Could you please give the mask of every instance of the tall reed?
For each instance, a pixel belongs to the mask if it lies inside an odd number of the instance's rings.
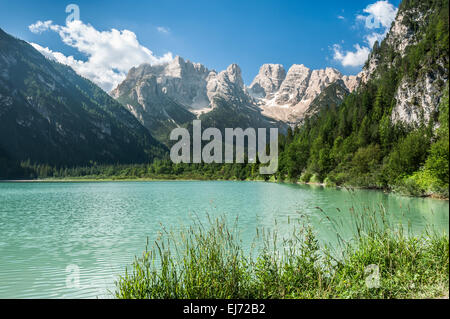
[[[287,238],[280,240],[276,231],[258,230],[257,242],[253,251],[245,251],[238,231],[238,220],[230,227],[224,217],[213,219],[208,217],[206,225],[197,220],[186,230],[176,233],[164,230],[162,236],[133,263],[131,271],[120,277],[116,284],[115,297],[120,298],[185,299],[306,298],[412,298],[437,297],[448,294],[449,278],[449,236],[428,231],[420,236],[413,236],[403,227],[390,224],[383,206],[376,210],[351,211],[354,234],[352,241],[339,237],[340,225],[325,214],[325,218],[329,219],[339,239],[339,250],[334,250],[320,244],[312,226],[299,224]],[[376,280],[375,285],[369,283],[374,275]]]

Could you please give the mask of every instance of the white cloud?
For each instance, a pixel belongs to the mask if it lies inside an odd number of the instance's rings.
[[[70,66],[79,74],[91,80],[106,91],[110,91],[125,79],[126,75],[130,69],[143,63],[148,63],[153,65],[165,63],[170,61],[174,58],[171,53],[167,53],[161,57],[155,56],[152,51],[140,44],[136,36],[132,31],[111,29],[110,31],[98,31],[93,26],[84,24],[81,20],[75,20],[63,26],[47,23],[46,28],[58,33],[62,41],[66,44],[76,49],[86,57],[86,61],[81,61],[76,59],[72,56],[68,57],[61,53],[52,51],[48,48],[44,48],[36,44],[32,44],[34,47],[47,57]]]
[[[49,20],[44,22],[40,21],[37,21],[36,23],[29,26],[29,30],[33,33],[38,34],[48,30],[53,21]]]
[[[344,19],[346,18],[341,15],[337,16],[337,18],[341,20],[346,20]]]
[[[363,16],[366,21],[366,28],[370,29],[377,28],[382,28],[380,27],[389,28],[392,22],[395,18],[397,14],[398,9],[396,8],[386,0],[378,1],[374,3],[367,6],[363,11],[369,15]]]
[[[362,46],[359,44],[354,45],[354,51],[343,51],[341,46],[336,44],[333,46],[334,56],[334,60],[338,61],[345,67],[350,66],[355,67],[364,65],[376,41],[381,42],[386,36],[393,21],[394,21],[398,11],[395,7],[386,0],[381,0],[367,6],[363,11],[365,14],[356,15],[356,20],[364,22],[364,26],[365,34],[363,38],[365,45]]]
[[[354,52],[350,51],[343,51],[340,45],[333,45],[334,55],[334,60],[338,61],[345,67],[355,67],[363,65],[367,59],[370,53],[370,49],[366,47],[362,47],[358,44],[354,45],[355,50]]]
[[[160,26],[158,26],[157,29],[157,31],[164,34],[168,34],[170,33],[170,29],[166,27]]]

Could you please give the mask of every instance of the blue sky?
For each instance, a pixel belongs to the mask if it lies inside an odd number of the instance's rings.
[[[303,64],[313,69],[335,67],[345,74],[356,74],[361,68],[350,61],[356,56],[347,56],[347,52],[357,51],[356,44],[362,48],[369,47],[367,37],[375,32],[380,35],[386,30],[381,23],[374,29],[368,28],[363,19],[369,15],[367,8],[377,2],[376,0],[310,1],[221,0],[181,1],[147,1],[81,0],[67,1],[43,0],[39,1],[23,0],[0,0],[0,28],[17,37],[36,44],[55,52],[60,52],[65,56],[73,56],[75,60],[86,61],[92,53],[77,46],[71,46],[64,43],[60,32],[65,30],[57,27],[32,33],[28,27],[36,22],[52,20],[52,26],[64,26],[67,17],[66,6],[72,2],[80,7],[80,19],[84,25],[90,25],[93,29],[82,29],[88,31],[108,32],[112,29],[133,31],[143,53],[136,60],[145,59],[146,52],[143,48],[151,50],[154,57],[158,58],[170,52],[173,56],[178,55],[195,62],[199,62],[211,69],[222,70],[232,63],[238,63],[242,70],[245,83],[249,85],[263,63],[281,63],[287,69],[293,64]],[[400,0],[390,0],[384,3],[398,7]],[[70,30],[66,32],[66,37],[71,37]]]

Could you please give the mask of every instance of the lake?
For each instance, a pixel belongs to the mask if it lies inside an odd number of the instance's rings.
[[[157,237],[162,225],[170,229],[176,229],[191,224],[194,219],[206,220],[207,216],[224,216],[231,222],[238,218],[238,225],[243,243],[249,247],[254,240],[257,228],[276,229],[282,234],[287,234],[295,221],[306,221],[312,224],[321,242],[333,245],[337,237],[325,215],[340,220],[343,226],[342,235],[351,238],[351,229],[345,229],[350,222],[350,208],[354,207],[356,211],[368,207],[375,209],[381,205],[393,214],[392,221],[399,224],[408,225],[413,233],[421,233],[427,225],[439,232],[449,232],[449,202],[431,199],[411,198],[385,194],[379,191],[330,189],[314,186],[281,184],[257,182],[217,182],[171,181],[165,182],[34,183],[0,183],[0,298],[112,298],[108,291],[113,289],[116,276],[124,273],[125,267],[130,265],[135,255],[140,255],[145,248],[147,238],[152,242]]]

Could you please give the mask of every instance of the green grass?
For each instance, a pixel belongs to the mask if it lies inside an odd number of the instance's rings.
[[[115,298],[130,299],[217,299],[326,298],[433,298],[448,297],[449,283],[449,236],[427,232],[420,236],[410,236],[402,228],[394,229],[387,221],[385,212],[376,212],[353,213],[352,221],[356,235],[352,241],[340,240],[339,249],[333,251],[320,245],[312,228],[307,225],[297,227],[288,240],[277,240],[278,233],[260,231],[253,250],[249,253],[243,248],[236,225],[229,226],[223,218],[208,221],[207,226],[199,222],[178,234],[165,231],[151,249],[147,249],[140,258],[136,258],[130,270],[116,282]],[[375,270],[374,265],[379,269],[379,281],[376,287],[368,287]]]

